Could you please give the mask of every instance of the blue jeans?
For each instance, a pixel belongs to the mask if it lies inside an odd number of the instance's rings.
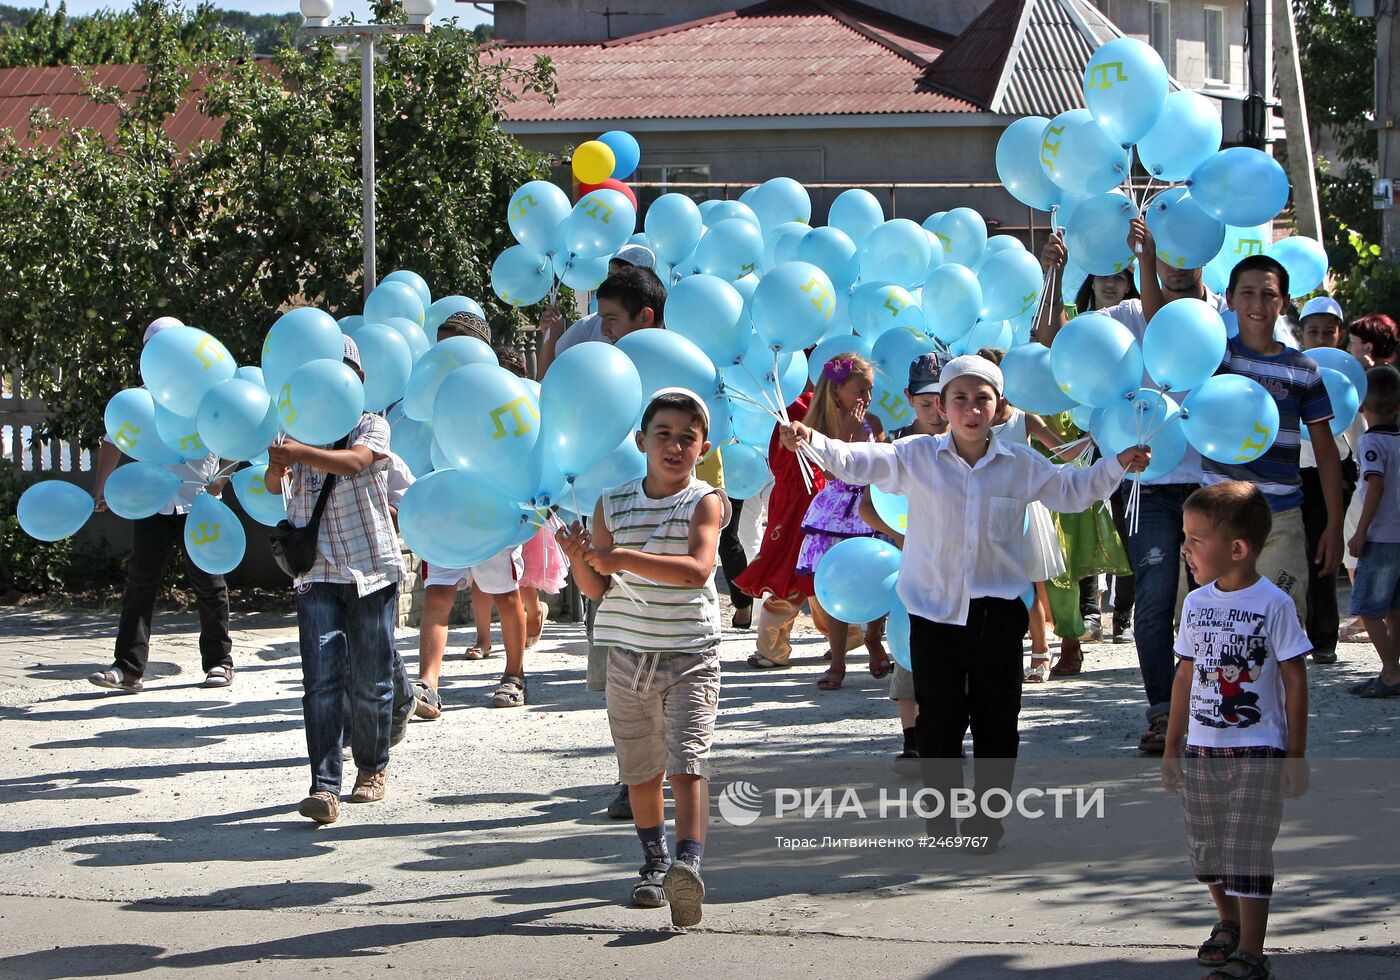
[[[398,585],[391,585],[361,598],[353,584],[314,583],[296,595],[304,690],[303,713],[312,778],[311,791],[340,792],[342,769],[341,740],[344,724],[345,696],[348,692],[353,719],[351,748],[357,769],[369,773],[381,772],[388,764],[394,690],[395,647],[393,642]]]
[[[1135,580],[1134,637],[1148,705],[1147,716],[1149,722],[1169,711],[1175,668],[1173,620],[1179,579],[1180,553],[1183,542],[1183,504],[1197,486],[1193,484],[1143,485],[1140,492],[1137,533],[1128,535],[1127,548]]]

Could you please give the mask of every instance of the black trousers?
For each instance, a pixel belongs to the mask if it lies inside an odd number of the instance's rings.
[[[732,512],[730,521],[721,532],[718,543],[718,555],[727,585],[732,604],[736,610],[749,609],[753,603],[753,598],[740,590],[733,584],[736,578],[746,570],[748,563],[747,558],[738,538],[738,525],[744,503],[743,499],[731,501]]]
[[[925,784],[947,800],[952,789],[963,787],[961,745],[970,727],[973,738],[975,793],[979,800],[988,789],[1012,790],[1019,743],[1018,722],[1023,674],[1022,641],[1028,631],[1028,611],[1020,599],[978,598],[971,601],[965,626],[942,624],[911,615],[911,665],[919,713],[916,730]],[[982,817],[975,827],[962,830],[1001,836],[1000,821]]]
[[[1315,467],[1300,469],[1303,486],[1302,516],[1308,552],[1307,613],[1305,627],[1308,638],[1315,650],[1331,651],[1336,649],[1340,627],[1340,618],[1336,592],[1336,575],[1321,576],[1313,560],[1326,529],[1327,513],[1318,471]],[[1343,460],[1343,511],[1349,504],[1355,487],[1357,468],[1355,460]]]
[[[184,557],[186,573],[196,596],[201,629],[200,634],[201,662],[205,673],[217,666],[232,667],[228,593],[224,578],[204,571],[191,561],[183,545],[185,515],[153,515],[133,522],[133,548],[130,556],[115,647],[115,662],[128,676],[143,677],[148,662],[151,627],[155,603],[166,564],[173,547]]]

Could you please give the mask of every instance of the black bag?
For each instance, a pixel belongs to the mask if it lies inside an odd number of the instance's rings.
[[[319,494],[309,522],[303,527],[296,527],[287,519],[280,521],[270,534],[270,547],[273,559],[281,570],[294,579],[310,571],[316,560],[316,549],[319,533],[319,525],[330,495],[337,478],[336,474],[327,474]],[[343,448],[346,440],[341,440],[335,448]]]

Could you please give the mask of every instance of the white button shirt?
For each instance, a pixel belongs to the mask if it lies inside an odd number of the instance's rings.
[[[938,623],[966,625],[970,601],[979,597],[1018,598],[1029,586],[1022,549],[1026,504],[1037,499],[1055,512],[1076,513],[1109,496],[1125,474],[1116,457],[1104,457],[1088,468],[1054,464],[1031,448],[993,436],[985,455],[973,466],[961,459],[949,435],[907,437],[890,444],[837,442],[814,431],[811,443],[828,471],[851,484],[872,484],[887,492],[906,495],[910,517],[896,591],[910,613]]]

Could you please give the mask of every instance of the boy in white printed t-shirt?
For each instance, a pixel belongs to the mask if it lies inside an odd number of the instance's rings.
[[[1358,443],[1361,472],[1361,506],[1357,530],[1349,544],[1350,553],[1359,559],[1349,612],[1360,617],[1381,660],[1381,674],[1351,689],[1361,697],[1380,698],[1400,696],[1400,431],[1397,427],[1397,410],[1400,406],[1400,374],[1393,365],[1376,365],[1367,371],[1368,394],[1360,410],[1368,426]]]
[[[1273,976],[1263,952],[1273,880],[1272,850],[1281,822],[1283,798],[1300,796],[1307,790],[1306,739],[1307,711],[1306,655],[1311,648],[1290,598],[1256,568],[1273,520],[1267,497],[1249,482],[1229,481],[1193,492],[1184,506],[1184,555],[1195,579],[1206,584],[1186,597],[1175,647],[1178,658],[1162,772],[1164,788],[1183,795],[1191,862],[1197,879],[1208,886],[1220,919],[1196,954],[1198,963],[1215,968],[1209,977],[1258,980]]]

